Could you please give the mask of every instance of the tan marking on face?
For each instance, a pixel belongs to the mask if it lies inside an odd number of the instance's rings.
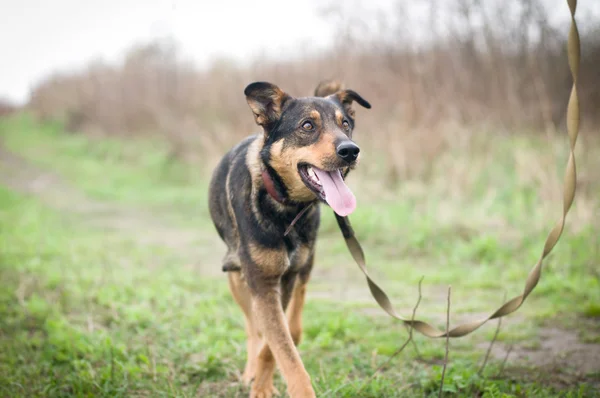
[[[355,111],[352,107],[351,101],[346,101],[348,95],[346,91],[341,91],[336,94],[336,95],[342,104],[345,111],[349,117],[354,119],[355,115]]]
[[[336,124],[341,127],[344,119],[342,112],[336,109],[335,112],[335,116]]]
[[[317,126],[321,126],[322,124],[321,116],[319,112],[316,110],[311,110],[309,114],[311,118],[317,125]]]
[[[289,267],[290,263],[289,258],[285,249],[286,248],[276,249],[265,248],[250,242],[248,246],[248,251],[253,262],[263,271],[265,275],[274,276],[280,275]]]
[[[315,194],[304,184],[298,172],[298,163],[308,163],[322,169],[326,159],[330,159],[335,157],[335,147],[334,142],[336,136],[332,133],[324,132],[319,140],[315,143],[311,145],[302,147],[293,147],[283,148],[283,141],[277,142],[271,146],[271,165],[279,174],[288,190],[289,197],[297,201],[310,201],[316,198]]]

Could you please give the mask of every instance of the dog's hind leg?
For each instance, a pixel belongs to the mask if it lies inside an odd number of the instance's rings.
[[[255,321],[252,316],[251,307],[251,302],[252,298],[246,282],[243,278],[241,272],[228,272],[229,286],[234,299],[242,309],[245,317],[245,327],[247,335],[247,360],[242,378],[244,384],[249,385],[255,375],[258,355],[261,345],[261,337]]]

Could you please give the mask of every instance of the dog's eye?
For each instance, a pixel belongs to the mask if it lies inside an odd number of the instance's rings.
[[[314,128],[313,124],[309,121],[307,121],[303,123],[302,128],[307,131],[310,131],[314,129]]]
[[[342,124],[342,125],[345,130],[349,130],[350,126],[348,121],[344,120]]]

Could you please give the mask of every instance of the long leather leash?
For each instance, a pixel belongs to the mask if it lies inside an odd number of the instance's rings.
[[[386,293],[371,278],[368,273],[363,250],[355,235],[348,217],[343,217],[334,213],[339,227],[353,258],[365,276],[372,296],[385,312],[426,336],[434,338],[441,337],[461,337],[469,334],[476,330],[488,321],[508,315],[519,309],[537,285],[541,276],[543,261],[553,249],[562,235],[567,215],[573,202],[576,190],[576,164],[574,151],[579,131],[580,112],[577,88],[580,60],[580,40],[575,17],[577,0],[567,0],[571,15],[571,24],[568,41],[568,60],[573,82],[567,108],[567,131],[569,138],[569,158],[566,168],[563,195],[563,211],[561,217],[547,236],[541,255],[527,277],[523,293],[507,301],[490,315],[482,319],[462,324],[446,331],[441,331],[424,321],[403,317],[397,313]],[[268,173],[263,172],[262,176],[269,194],[283,204],[285,202],[276,191]],[[288,234],[295,223],[311,206],[307,206],[298,214],[285,232],[284,236]]]
[[[562,216],[547,236],[541,255],[527,277],[523,293],[506,302],[489,316],[482,319],[462,324],[446,331],[441,331],[426,322],[404,317],[398,314],[393,307],[387,295],[370,277],[367,270],[364,253],[355,235],[348,218],[335,215],[349,250],[352,256],[365,276],[371,293],[381,308],[387,312],[390,316],[399,320],[426,336],[431,337],[462,337],[476,330],[488,321],[508,315],[520,308],[540,280],[543,260],[552,250],[558,241],[563,231],[566,218],[572,204],[576,189],[576,168],[574,151],[579,129],[579,104],[577,90],[580,60],[580,44],[579,35],[575,19],[577,0],[567,0],[571,15],[571,24],[568,41],[568,60],[573,82],[572,88],[567,108],[567,130],[569,138],[570,148],[569,158],[566,169],[564,187]]]

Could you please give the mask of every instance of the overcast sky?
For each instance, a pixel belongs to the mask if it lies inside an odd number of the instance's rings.
[[[295,43],[304,42],[312,47],[325,47],[330,43],[333,30],[317,15],[319,0],[286,1],[280,0],[103,0],[0,0],[0,66],[0,96],[21,102],[27,99],[30,85],[52,71],[80,67],[97,57],[115,62],[132,44],[158,37],[172,36],[179,43],[184,54],[200,63],[220,54],[241,59],[262,49],[275,53],[298,47]]]
[[[202,64],[217,56],[245,59],[250,55],[263,51],[273,54],[290,54],[294,51],[328,47],[333,42],[334,25],[318,14],[326,1],[319,0],[62,0],[0,0],[0,97],[17,102],[27,101],[30,86],[54,71],[81,68],[91,61],[100,58],[110,62],[116,61],[134,44],[161,37],[173,37],[179,44],[184,56]],[[393,0],[369,0],[361,2],[364,8],[388,9]],[[568,9],[562,0],[545,0],[545,2],[560,4],[559,15],[568,17]],[[352,8],[359,0],[340,0],[339,4]],[[599,0],[587,0],[596,3],[600,5]]]

